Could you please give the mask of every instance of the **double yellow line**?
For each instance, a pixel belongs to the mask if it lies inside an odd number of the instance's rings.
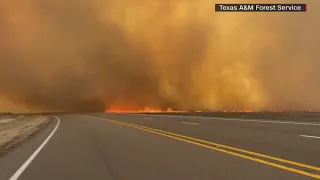
[[[302,170],[296,168],[285,166],[289,165],[309,170],[309,171],[314,172],[320,173],[320,167],[317,167],[301,163],[296,162],[275,157],[254,152],[233,147],[224,145],[203,140],[182,135],[161,130],[147,127],[119,121],[115,120],[108,119],[102,118],[98,118],[101,119],[106,120],[110,122],[138,129],[152,133],[164,136],[185,142],[203,147],[217,151],[232,155],[257,162],[289,171],[317,179],[320,179],[320,175],[319,175]],[[270,160],[276,161],[279,163],[270,162]],[[285,163],[287,165],[281,165]]]

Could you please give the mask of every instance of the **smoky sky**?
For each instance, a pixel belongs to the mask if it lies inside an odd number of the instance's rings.
[[[32,111],[102,111],[108,107],[127,108],[142,108],[148,106],[160,108],[172,108],[188,110],[238,110],[242,109],[263,110],[319,110],[320,71],[319,54],[320,40],[319,3],[313,2],[309,4],[307,13],[216,13],[212,10],[213,2],[205,0],[179,0],[175,1],[161,0],[148,1],[144,0],[133,1],[129,0],[108,1],[92,0],[24,0],[0,0],[0,98],[7,100],[0,101],[2,109],[11,110],[15,107],[5,105],[9,102],[17,107],[21,105]]]

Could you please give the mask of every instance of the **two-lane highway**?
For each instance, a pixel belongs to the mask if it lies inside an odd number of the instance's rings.
[[[220,119],[147,115],[113,114],[92,114],[88,115],[58,115],[49,126],[4,156],[0,158],[0,179],[39,180],[45,179],[78,180],[84,179],[147,180],[176,180],[180,179],[187,180],[198,180],[215,179],[228,180],[241,179],[245,180],[254,179],[268,180],[284,179],[297,180],[320,179],[320,139],[314,138],[320,136],[320,125],[314,124],[275,123],[271,122],[247,121],[240,121]]]
[[[275,156],[315,165],[316,166],[320,166],[320,140],[306,136],[320,137],[320,124],[314,123],[289,122],[281,121],[246,120],[240,120],[232,119],[232,120],[217,118],[190,117],[182,116],[150,115],[133,115],[135,114],[126,115],[112,114],[114,115],[101,115],[98,117],[108,118],[121,121],[158,129],[201,139],[223,144],[254,151]]]

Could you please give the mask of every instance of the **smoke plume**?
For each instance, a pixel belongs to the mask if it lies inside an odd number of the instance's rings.
[[[147,106],[161,108],[173,108],[187,110],[309,110],[320,111],[320,60],[320,20],[320,1],[310,1],[307,13],[216,13],[213,9],[214,2],[207,0],[119,0],[115,1],[87,0],[0,0],[0,109],[11,110],[20,106],[33,111],[102,111],[107,108],[142,108]]]

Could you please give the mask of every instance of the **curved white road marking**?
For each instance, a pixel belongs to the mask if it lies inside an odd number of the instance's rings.
[[[312,138],[320,139],[320,137],[316,136],[304,135],[300,135],[301,137]]]
[[[60,123],[60,118],[53,116],[58,120],[56,125],[52,132],[49,135],[45,140],[36,150],[25,162],[13,175],[9,180],[17,180],[25,170],[35,158],[45,146],[51,138],[55,133],[58,128]]]

